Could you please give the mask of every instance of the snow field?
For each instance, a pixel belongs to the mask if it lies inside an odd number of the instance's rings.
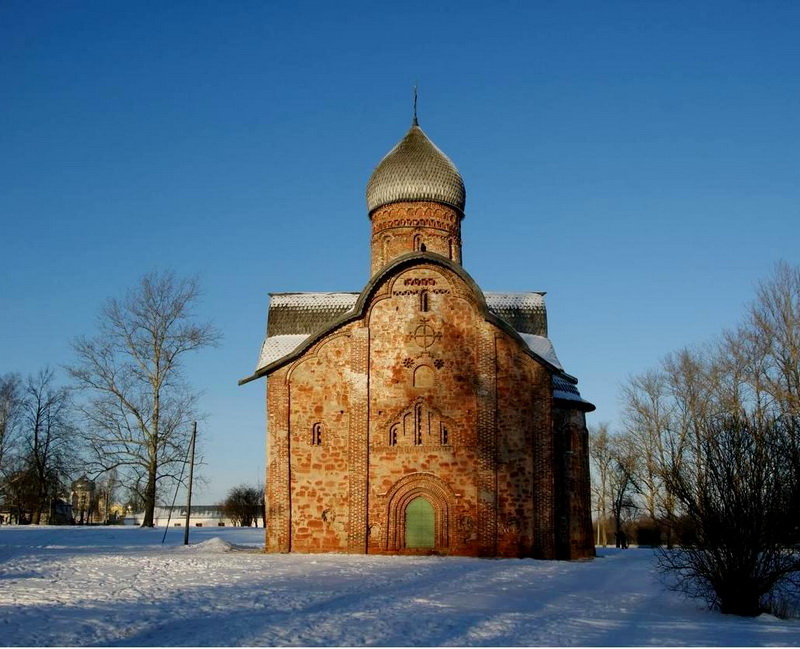
[[[647,646],[800,646],[800,623],[766,616],[744,620],[703,610],[701,605],[666,591],[654,576],[652,550],[599,549],[600,558],[589,562],[552,562],[528,560],[486,560],[451,557],[384,557],[332,555],[263,555],[263,529],[192,528],[189,546],[183,546],[183,529],[169,529],[166,545],[161,545],[163,528],[0,527],[0,644],[8,646],[81,645],[128,646],[366,646]]]

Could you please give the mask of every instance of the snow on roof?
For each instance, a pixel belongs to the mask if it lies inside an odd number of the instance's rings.
[[[555,352],[552,342],[546,337],[528,333],[516,332],[523,338],[529,349],[539,356],[543,358],[559,369],[564,370]]]
[[[262,345],[257,366],[257,371],[293,352],[310,336],[322,330],[352,310],[361,294],[353,292],[305,292],[301,293],[271,293],[267,332],[267,336]],[[488,292],[484,294],[489,310],[519,332],[531,350],[558,368],[563,370],[547,337],[546,311],[543,292],[511,293]]]
[[[544,307],[544,292],[509,293],[493,292],[483,292],[488,306],[491,310],[512,308],[519,309],[532,309]]]
[[[270,295],[270,305],[277,307],[313,308],[322,307],[354,307],[359,295],[357,292],[303,292],[301,293],[274,293]],[[544,306],[544,292],[507,293],[503,292],[483,292],[489,308],[535,308]]]
[[[359,293],[351,292],[338,292],[332,293],[310,292],[302,293],[275,293],[270,295],[270,307],[277,307],[312,308],[316,309],[328,307],[329,308],[352,308],[358,299]]]
[[[257,366],[256,371],[285,356],[293,351],[299,346],[308,338],[308,334],[288,334],[286,335],[277,335],[266,338],[262,345]]]
[[[553,398],[558,399],[573,401],[584,403],[588,403],[580,394],[576,384],[563,377],[556,375],[552,376],[553,394]]]
[[[554,388],[553,393],[553,398],[565,400],[569,400],[584,403],[589,403],[582,398],[580,394],[576,394],[572,392],[567,392],[560,390]]]

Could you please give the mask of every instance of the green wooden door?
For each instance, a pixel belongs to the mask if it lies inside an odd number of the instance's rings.
[[[435,542],[435,517],[433,507],[429,501],[422,497],[417,497],[407,507],[405,513],[405,548],[434,548]]]

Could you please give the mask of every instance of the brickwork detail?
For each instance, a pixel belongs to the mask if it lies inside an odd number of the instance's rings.
[[[275,373],[267,382],[268,423],[267,466],[267,530],[266,547],[269,552],[290,552],[290,515],[291,509],[289,427],[289,394],[285,370]]]
[[[378,209],[372,214],[371,271],[373,275],[395,258],[403,254],[419,251],[435,252],[461,264],[461,215],[454,209],[440,204],[429,202],[401,203],[386,205]]]
[[[420,472],[405,476],[398,481],[386,495],[386,517],[388,522],[383,542],[385,551],[394,552],[406,550],[405,543],[405,514],[407,506],[418,497],[423,497],[433,506],[435,519],[434,525],[435,535],[434,548],[441,552],[447,551],[450,541],[450,520],[456,498],[452,490],[446,482],[433,473]]]
[[[369,383],[368,374],[369,352],[369,330],[364,327],[354,328],[351,352],[351,370],[356,380],[353,380],[349,437],[349,456],[348,469],[350,476],[348,551],[354,553],[363,553],[367,551],[368,509],[367,505],[368,491],[368,471],[369,453],[368,428],[369,414],[368,407]]]
[[[478,482],[478,534],[481,554],[485,556],[496,556],[497,522],[496,411],[496,378],[495,365],[496,357],[494,332],[487,326],[481,326],[478,340],[477,377],[478,414],[477,423],[478,462],[477,466]]]

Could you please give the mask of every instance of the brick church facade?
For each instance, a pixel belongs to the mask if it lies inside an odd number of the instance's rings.
[[[578,394],[577,380],[564,371],[547,336],[547,320],[543,293],[492,293],[482,291],[461,265],[461,222],[464,217],[465,195],[463,180],[453,163],[428,139],[415,120],[410,130],[376,167],[366,189],[371,229],[371,278],[360,293],[274,293],[270,297],[267,331],[256,372],[239,383],[267,377],[267,517],[266,548],[268,552],[327,552],[385,554],[430,553],[473,556],[572,559],[594,556],[590,512],[589,464],[585,413],[595,408]]]

